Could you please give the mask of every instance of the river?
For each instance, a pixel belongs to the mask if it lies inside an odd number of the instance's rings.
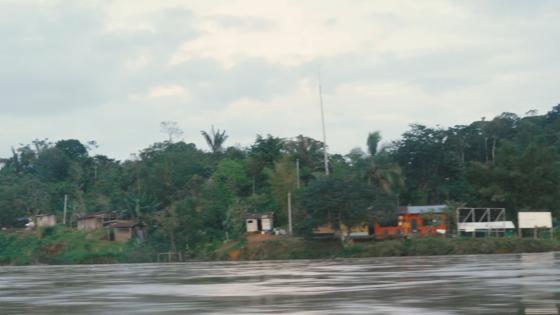
[[[538,254],[525,254],[386,258],[302,261],[231,262],[204,262],[168,264],[51,266],[0,267],[0,314],[287,314],[560,314],[560,253],[542,253]]]

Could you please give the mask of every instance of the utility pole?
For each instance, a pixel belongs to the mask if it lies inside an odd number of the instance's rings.
[[[330,172],[329,169],[329,163],[328,158],[326,133],[325,122],[323,103],[322,90],[320,75],[320,71],[319,74],[319,85],[318,87],[319,91],[320,105],[321,113],[322,127],[324,151],[324,160],[325,174],[328,176]]]
[[[291,196],[291,192],[288,192],[288,234],[291,235],[292,235],[293,231],[292,226],[292,211]]]
[[[301,186],[300,181],[300,163],[299,159],[296,159],[296,173],[297,181],[296,185],[297,189],[300,189]]]
[[[63,225],[66,225],[67,209],[67,201],[68,197],[66,193],[64,196],[64,200],[63,215]]]
[[[134,216],[136,217],[140,217],[140,201],[138,197],[135,200],[135,212]]]

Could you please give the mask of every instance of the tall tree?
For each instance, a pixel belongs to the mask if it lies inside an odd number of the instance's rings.
[[[442,203],[451,196],[447,188],[448,183],[461,177],[461,166],[456,154],[447,149],[447,142],[448,136],[445,130],[438,128],[436,129],[421,125],[411,125],[411,129],[403,134],[402,138],[394,143],[391,152],[393,156],[403,170],[406,178],[406,189],[403,200],[407,203],[425,204]]]
[[[172,142],[176,139],[181,137],[184,133],[182,129],[181,129],[176,121],[164,121],[160,123],[160,125],[161,131],[168,135],[168,142]]]
[[[223,146],[228,137],[225,130],[221,131],[219,129],[215,130],[213,125],[211,128],[210,132],[202,131],[201,132],[201,133],[209,147],[213,153],[218,153],[223,152],[224,148]]]
[[[379,144],[381,140],[381,135],[379,131],[375,131],[370,133],[369,134],[367,140],[367,145],[370,156],[375,156],[377,152]]]
[[[87,147],[78,140],[74,139],[70,139],[66,140],[61,140],[56,142],[55,147],[56,148],[64,153],[69,158],[73,160],[81,160],[87,157],[88,155]]]
[[[323,155],[323,143],[312,138],[307,137],[300,135],[294,139],[286,140],[284,144],[284,150],[291,157],[293,161],[299,160],[301,169],[301,179],[304,184],[315,178],[324,172]]]
[[[369,156],[365,156],[365,163],[360,163],[365,165],[365,176],[370,184],[374,184],[380,187],[386,194],[394,194],[404,187],[404,177],[400,166],[394,162],[392,158],[384,147],[380,152],[378,149],[379,143],[381,140],[381,135],[379,131],[368,133],[367,143]]]

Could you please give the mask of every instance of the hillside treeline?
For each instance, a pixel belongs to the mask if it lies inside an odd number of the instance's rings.
[[[521,117],[511,113],[504,113],[492,119],[483,119],[470,124],[443,128],[412,124],[399,140],[381,146],[381,133],[373,131],[362,139],[346,139],[358,146],[363,143],[365,149],[357,148],[345,155],[330,154],[330,176],[325,176],[321,142],[301,135],[290,139],[259,135],[253,144],[243,148],[227,145],[228,135],[223,131],[212,129],[201,134],[208,144],[208,148],[198,148],[192,143],[174,140],[182,131],[172,122],[161,123],[169,136],[168,140],[156,143],[138,153],[131,160],[119,161],[106,156],[89,154],[95,143],[85,143],[72,139],[56,141],[39,140],[12,149],[12,155],[2,159],[3,166],[0,170],[0,226],[8,228],[21,226],[21,218],[39,213],[56,213],[61,222],[64,198],[67,194],[69,224],[74,224],[77,216],[98,211],[116,211],[124,218],[139,219],[147,224],[149,241],[162,250],[191,248],[240,236],[244,228],[244,215],[249,212],[275,212],[276,225],[285,226],[287,222],[287,193],[293,192],[295,229],[299,233],[307,233],[312,226],[337,220],[350,225],[376,219],[385,222],[393,220],[398,206],[455,202],[471,206],[508,208],[508,217],[513,220],[516,212],[523,210],[552,210],[555,216],[560,215],[560,104],[545,114],[539,115],[532,111]]]

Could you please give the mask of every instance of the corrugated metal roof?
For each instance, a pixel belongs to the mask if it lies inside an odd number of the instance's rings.
[[[111,228],[131,228],[136,226],[141,225],[141,223],[136,221],[126,220],[118,220],[105,225]]]
[[[264,213],[248,213],[245,215],[245,219],[262,219],[271,218],[271,220],[274,216],[274,213],[272,212],[268,212]]]
[[[413,214],[434,213],[440,213],[444,212],[448,209],[447,205],[426,205],[424,206],[408,206],[404,207],[402,212],[404,213]]]
[[[95,218],[115,218],[116,216],[116,214],[114,212],[110,211],[101,211],[103,212],[98,212],[86,214],[81,216],[76,219],[79,220]]]

